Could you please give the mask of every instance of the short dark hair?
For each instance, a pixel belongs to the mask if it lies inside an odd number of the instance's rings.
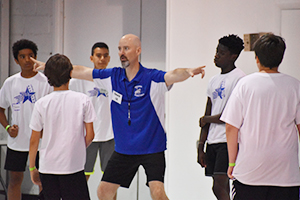
[[[14,43],[12,47],[13,55],[16,60],[18,60],[18,55],[20,50],[27,49],[31,49],[35,56],[36,57],[38,49],[37,45],[33,42],[29,40],[25,39],[21,39]]]
[[[109,52],[109,48],[107,44],[102,42],[99,42],[95,43],[92,47],[91,53],[92,57],[94,53],[94,49],[99,47],[100,48],[106,48]]]
[[[71,70],[72,72],[73,67],[68,57],[64,55],[60,54],[55,54],[49,58],[45,65],[44,75],[48,78],[48,82],[51,86],[58,87],[59,87],[64,84],[68,83],[71,78],[70,75]]]
[[[260,37],[254,44],[254,48],[255,54],[258,58],[261,64],[265,67],[271,68],[278,67],[282,61],[286,47],[286,45],[283,38],[279,36],[277,36],[271,33],[269,33]]]
[[[244,48],[244,43],[242,39],[238,36],[233,34],[229,34],[231,35],[225,36],[219,39],[219,44],[221,44],[227,47],[232,54],[234,54],[239,55],[240,53]]]

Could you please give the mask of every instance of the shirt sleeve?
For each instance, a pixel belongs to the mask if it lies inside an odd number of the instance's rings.
[[[162,94],[168,91],[172,88],[173,85],[170,85],[168,88],[165,82],[164,75],[165,77],[166,72],[164,71],[159,70],[155,69],[152,69],[151,74],[151,78],[152,82],[151,87],[152,94],[150,95],[154,95],[153,90],[154,92],[153,88],[155,88],[155,91],[161,94]]]
[[[295,121],[297,125],[300,124],[300,103],[299,101],[296,109],[296,117]]]
[[[212,79],[215,77],[213,77],[209,80],[208,85],[206,91],[207,98],[208,96],[211,100],[212,98],[213,100],[212,93],[211,89],[212,91],[211,87],[212,89],[211,85]]]
[[[94,108],[92,103],[90,99],[86,96],[86,101],[84,113],[84,122],[89,123],[93,122],[96,118],[96,116]]]
[[[165,77],[166,72],[164,71],[159,70],[155,69],[152,69],[151,71],[152,79],[153,81],[158,82],[165,82],[164,75]]]
[[[43,128],[43,122],[42,117],[38,109],[38,101],[37,101],[34,106],[33,112],[32,113],[30,122],[29,126],[32,130],[37,131],[41,131]]]
[[[242,125],[244,117],[243,116],[243,106],[242,102],[239,97],[239,95],[238,88],[235,88],[230,96],[228,101],[221,116],[220,120],[224,121],[224,122],[229,124],[239,129]]]
[[[6,109],[10,106],[9,103],[8,99],[7,98],[9,97],[7,82],[4,82],[4,83],[0,91],[0,107]]]
[[[112,75],[114,68],[108,68],[106,69],[94,69],[92,75],[93,75],[93,79],[104,79],[110,77]]]

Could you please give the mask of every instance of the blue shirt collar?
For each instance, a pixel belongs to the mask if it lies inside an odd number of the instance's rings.
[[[144,67],[140,64],[142,63],[139,63],[140,67],[138,72],[131,82],[140,82],[140,81],[142,78],[142,74],[144,70]],[[124,80],[128,81],[128,80],[126,76],[126,72],[124,68],[123,69],[121,74],[121,78],[120,81],[124,81]]]

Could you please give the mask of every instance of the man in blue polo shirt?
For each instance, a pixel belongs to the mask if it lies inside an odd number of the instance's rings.
[[[98,189],[97,193],[100,200],[111,200],[120,186],[128,188],[140,165],[143,166],[147,175],[147,182],[153,199],[168,199],[165,193],[164,186],[165,160],[164,152],[166,149],[166,135],[164,126],[165,98],[165,94],[174,83],[183,81],[200,73],[204,76],[204,66],[193,68],[183,68],[177,69],[167,72],[145,68],[139,62],[139,56],[141,53],[141,43],[139,38],[131,33],[122,37],[119,42],[119,54],[122,67],[118,67],[100,70],[89,68],[82,66],[74,66],[71,77],[76,78],[94,81],[96,85],[103,84],[109,93],[113,128],[115,139],[115,150],[107,166]]]

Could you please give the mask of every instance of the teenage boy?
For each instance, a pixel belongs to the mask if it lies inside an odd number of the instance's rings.
[[[84,173],[84,166],[86,159],[86,148],[92,141],[94,137],[93,124],[95,117],[94,109],[92,103],[87,95],[81,93],[68,90],[69,81],[71,77],[70,74],[73,68],[69,59],[65,55],[56,54],[47,61],[44,73],[47,77],[50,85],[54,86],[54,91],[37,101],[33,111],[30,126],[32,133],[30,141],[29,158],[30,163],[29,166],[32,181],[36,184],[42,184],[43,188],[43,192],[45,199],[76,199],[85,200],[90,199],[86,179]],[[35,166],[35,161],[40,139],[42,136],[41,144],[39,166],[38,171]]]
[[[0,122],[8,133],[7,142],[7,154],[4,169],[8,170],[9,175],[8,192],[8,199],[10,200],[21,199],[21,186],[28,157],[29,143],[31,132],[29,125],[30,120],[33,108],[37,100],[49,93],[54,89],[48,84],[47,79],[42,73],[34,71],[33,68],[34,63],[30,58],[36,58],[38,49],[35,43],[26,39],[22,39],[14,43],[12,48],[15,61],[21,68],[21,72],[11,76],[6,79],[0,91]],[[12,116],[10,125],[5,113],[5,110],[10,108]]]
[[[115,143],[113,137],[114,139],[112,128],[110,108],[108,95],[109,93],[102,85],[96,86],[94,82],[90,81],[83,80],[77,79],[70,79],[70,90],[81,92],[89,96],[94,106],[97,117],[93,124],[94,128],[95,136],[93,141],[87,149],[86,161],[85,166],[85,171],[86,179],[89,179],[90,175],[94,173],[94,167],[98,151],[99,151],[100,161],[101,170],[104,172],[109,159],[114,151],[114,147]],[[92,47],[90,59],[94,64],[94,69],[105,69],[110,61],[109,50],[108,45],[102,42],[97,42]]]
[[[233,184],[235,191],[234,200],[281,200],[285,199],[294,200],[299,200],[299,190],[300,180],[298,150],[298,136],[300,129],[300,84],[299,80],[279,72],[278,68],[283,58],[286,46],[284,40],[279,36],[271,34],[266,34],[257,40],[254,45],[255,57],[256,62],[259,72],[254,73],[247,76],[240,80],[233,91],[221,117],[221,120],[226,122],[226,130],[229,158],[229,163],[228,174],[229,178],[234,179]]]
[[[219,43],[217,47],[214,62],[216,66],[221,69],[221,73],[214,76],[210,79],[207,90],[207,95],[208,97],[206,107],[205,115],[200,118],[199,123],[201,130],[198,148],[198,163],[203,167],[205,167],[205,175],[213,177],[213,192],[218,200],[230,200],[230,193],[229,180],[227,176],[228,160],[228,156],[226,140],[225,123],[219,119],[230,95],[232,91],[239,79],[245,76],[244,72],[235,66],[235,62],[239,56],[240,53],[244,48],[242,39],[235,35],[228,35],[230,36],[225,36],[219,39]],[[206,149],[206,153],[204,153],[204,148],[205,142],[207,142]]]

